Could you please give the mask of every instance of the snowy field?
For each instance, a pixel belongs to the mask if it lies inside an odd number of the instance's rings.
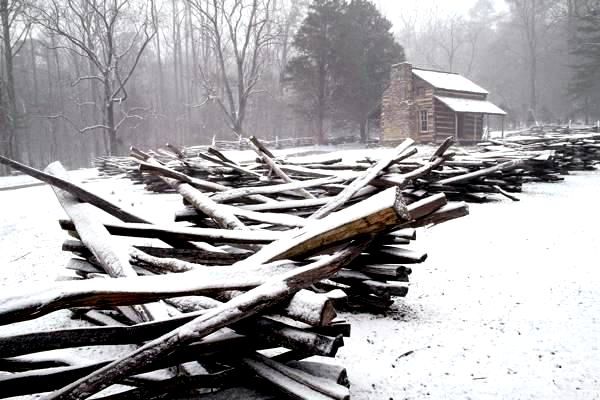
[[[598,262],[600,251],[600,171],[569,175],[563,183],[526,185],[520,202],[501,201],[471,206],[471,215],[428,230],[419,230],[416,246],[427,250],[430,256],[425,263],[414,267],[409,294],[386,317],[363,314],[343,314],[353,325],[352,338],[347,340],[338,357],[349,370],[353,399],[600,399],[600,273]],[[57,222],[64,214],[48,185],[0,191],[0,290],[34,282],[48,281],[63,273],[68,256],[60,251],[65,236]],[[163,222],[182,204],[179,196],[144,194],[141,186],[131,186],[127,180],[90,180],[89,187],[153,220]],[[36,320],[1,329],[3,334],[42,327],[53,328],[81,323],[69,320],[67,312],[57,312]],[[104,358],[117,353],[119,348],[101,349],[86,349],[80,355]]]

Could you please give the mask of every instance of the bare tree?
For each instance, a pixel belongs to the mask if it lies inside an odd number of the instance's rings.
[[[264,65],[264,51],[266,46],[274,40],[270,18],[270,0],[186,0],[190,5],[205,33],[211,48],[210,54],[214,57],[214,72],[204,64],[200,66],[200,76],[203,87],[208,97],[216,102],[223,112],[232,131],[240,138],[244,136],[243,124],[245,119],[249,100],[259,82]]]
[[[540,41],[544,36],[548,27],[547,14],[557,0],[509,0],[508,2],[517,25],[524,37],[527,51],[527,55],[529,67],[529,104],[532,111],[537,111],[538,93],[537,85],[538,77],[538,63],[540,47]]]
[[[144,51],[156,33],[151,14],[154,2],[135,2],[128,0],[82,0],[78,1],[66,0],[48,0],[37,3],[32,14],[38,24],[62,38],[66,44],[56,46],[74,52],[91,63],[92,69],[88,75],[79,76],[72,85],[76,85],[89,81],[97,81],[102,87],[102,121],[79,129],[81,133],[100,130],[106,134],[108,139],[108,154],[117,154],[119,146],[118,130],[128,118],[140,118],[139,115],[123,111],[121,118],[117,120],[116,104],[123,106],[128,97],[126,88],[136,69]]]
[[[24,18],[24,2],[20,0],[0,0],[0,24],[1,28],[0,37],[2,40],[2,48],[4,76],[0,85],[0,128],[3,128],[0,134],[0,142],[7,151],[8,156],[14,156],[19,153],[18,142],[16,135],[18,114],[17,109],[17,98],[15,89],[14,58],[23,46],[30,27],[29,21]],[[6,95],[3,95],[3,88],[5,88]]]
[[[455,15],[448,18],[444,21],[439,23],[438,29],[440,29],[436,38],[436,42],[443,52],[445,56],[448,71],[454,71],[457,54],[466,42],[465,37],[465,21],[459,16]]]

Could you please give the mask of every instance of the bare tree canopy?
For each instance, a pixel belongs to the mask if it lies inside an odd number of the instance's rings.
[[[271,13],[271,0],[214,0],[210,1],[194,0],[186,0],[191,6],[201,29],[205,32],[212,57],[206,62],[199,65],[200,78],[208,99],[217,103],[225,115],[232,131],[239,137],[243,137],[243,125],[249,99],[259,82],[266,60],[266,49],[273,43],[276,33]]]
[[[60,38],[61,43],[51,46],[56,50],[63,49],[87,60],[93,65],[88,74],[77,76],[71,85],[75,86],[87,81],[95,81],[99,83],[102,91],[102,121],[79,129],[80,133],[98,130],[104,131],[108,139],[108,154],[118,154],[119,142],[117,133],[122,124],[129,118],[142,118],[137,115],[131,115],[124,105],[128,98],[127,85],[133,75],[146,48],[157,32],[150,15],[153,9],[153,1],[145,2],[136,2],[129,0],[84,0],[75,2],[70,0],[53,0],[49,2],[44,0],[32,6],[31,17],[38,24]],[[119,105],[122,116],[117,116],[115,108]],[[59,116],[68,120],[67,116]]]
[[[598,74],[599,66],[598,0],[507,0],[501,9],[495,0],[476,0],[470,10],[449,2],[394,3],[398,13],[388,13],[392,3],[357,0],[0,0],[0,152],[39,167],[56,158],[65,159],[68,167],[87,166],[97,156],[122,152],[128,144],[155,147],[167,141],[181,145],[206,144],[214,140],[238,140],[253,135],[264,139],[313,137],[321,144],[342,135],[364,140],[379,136],[380,93],[388,84],[390,65],[405,59],[416,66],[460,73],[477,82],[490,92],[490,99],[508,112],[508,129],[538,122],[565,123],[571,120],[592,123],[599,119]]]

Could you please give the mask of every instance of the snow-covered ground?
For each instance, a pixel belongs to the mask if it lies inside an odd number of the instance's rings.
[[[471,215],[418,233],[417,246],[429,251],[427,263],[414,266],[410,293],[386,316],[344,314],[353,324],[353,334],[338,356],[347,367],[351,378],[353,399],[600,399],[600,272],[597,265],[600,252],[600,171],[569,175],[564,183],[527,185],[519,203],[507,201],[471,206]],[[0,290],[32,282],[47,281],[61,274],[68,256],[59,249],[65,236],[56,221],[64,215],[49,186],[38,186],[0,192]],[[178,196],[144,194],[141,186],[131,186],[127,181],[110,179],[90,182],[89,187],[153,220],[163,222],[182,204]],[[58,312],[34,321],[2,329],[3,333],[40,327],[58,327],[73,323],[66,312]],[[107,358],[106,349],[87,349],[85,353]]]
[[[354,333],[340,353],[340,358],[348,367],[355,399],[600,399],[600,271],[597,264],[600,251],[600,171],[569,175],[564,183],[527,185],[520,202],[506,201],[470,206],[470,215],[418,233],[417,243],[428,250],[429,258],[423,265],[413,267],[412,285],[407,297],[397,304],[397,309],[384,318],[361,314],[350,315]]]

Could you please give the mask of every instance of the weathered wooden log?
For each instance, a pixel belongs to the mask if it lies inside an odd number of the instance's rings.
[[[397,237],[390,235],[382,235],[381,238],[381,244],[390,244],[405,245],[409,245],[411,241],[411,240],[399,237]]]
[[[195,188],[191,184],[172,178],[164,177],[160,178],[180,194],[196,208],[213,219],[220,227],[228,229],[236,229],[245,230],[246,226],[234,215],[228,210],[223,208],[209,197]],[[152,158],[150,158],[145,161],[150,164],[160,166],[164,169],[167,167],[161,166],[158,161]]]
[[[114,306],[146,303],[172,297],[213,293],[217,291],[243,289],[251,289],[266,282],[268,278],[284,271],[297,270],[301,271],[306,268],[294,268],[294,264],[247,265],[243,270],[234,266],[209,268],[178,274],[159,276],[145,276],[133,278],[118,278],[107,280],[99,279],[84,281],[61,282],[41,287],[37,285],[32,289],[22,288],[18,290],[5,291],[0,299],[0,325],[37,317],[62,308],[68,308],[90,306]]]
[[[113,222],[104,224],[109,233],[113,235],[136,237],[166,239],[176,239],[196,241],[209,241],[215,243],[236,243],[259,244],[269,243],[281,237],[281,233],[264,230],[255,230],[249,231],[241,230],[210,228],[193,228],[181,227],[174,225],[159,225],[128,223]],[[61,228],[65,230],[72,230],[74,226],[71,221],[65,220],[59,220]]]
[[[169,258],[176,258],[183,261],[206,265],[230,265],[245,258],[246,255],[239,253],[230,253],[223,251],[214,251],[198,249],[178,249],[162,247],[142,246],[133,246],[139,250],[154,257]],[[86,248],[84,244],[77,240],[64,240],[61,250],[75,253],[85,258],[91,256],[91,252]]]
[[[159,164],[154,164],[139,160],[138,161],[140,170],[143,171],[152,173],[158,176],[162,176],[178,180],[185,183],[188,183],[197,188],[212,191],[224,191],[229,189],[227,186],[204,180],[189,176],[183,173],[164,166]]]
[[[258,212],[223,204],[222,207],[229,210],[238,217],[257,222],[290,227],[296,227],[306,225],[305,219],[297,216],[278,213],[262,212]],[[188,207],[175,213],[175,221],[191,221],[193,222],[203,217],[194,209]]]
[[[135,344],[151,340],[180,326],[203,314],[207,310],[201,310],[164,320],[143,323],[131,326],[109,326],[62,329],[50,331],[27,333],[0,337],[0,357],[11,357],[38,352],[75,347],[89,346]],[[242,334],[252,337],[252,341],[257,341],[273,347],[283,347],[309,354],[333,357],[343,344],[342,334],[332,337],[294,327],[268,318],[260,317],[232,325],[233,329]],[[69,365],[62,361],[51,360],[40,362],[12,359],[0,359],[0,370],[13,371],[55,367]]]
[[[316,294],[307,290],[300,290],[288,301],[274,308],[272,312],[280,314],[290,319],[302,322],[316,328],[329,326],[336,316],[335,308],[333,308],[332,301],[327,294]],[[307,354],[312,353],[306,348],[298,348],[303,344],[311,343],[312,350],[315,354],[326,355],[321,353],[336,350],[341,344],[335,339],[324,339],[316,337],[312,337],[309,342],[301,333],[291,334],[294,332],[284,329],[280,335],[275,335],[278,339],[281,346],[299,350]],[[180,299],[169,299],[168,302],[173,303],[179,310],[190,312],[216,307],[223,304],[221,302],[213,299],[203,299],[198,296],[186,297],[182,302]],[[341,333],[342,337],[346,331],[342,329],[340,332],[336,331],[332,331],[327,336],[338,337]],[[292,347],[282,345],[287,340]],[[274,330],[277,329],[275,325],[271,324]],[[241,333],[249,333],[242,330]],[[287,339],[280,339],[283,337],[287,337]],[[236,296],[231,295],[230,299]],[[291,335],[286,335],[288,331]],[[256,321],[260,321],[259,317]]]
[[[436,150],[432,155],[429,160],[429,161],[433,161],[437,159],[438,157],[442,157],[445,153],[454,143],[454,139],[451,137],[447,137]]]
[[[412,272],[411,268],[410,268],[396,264],[370,264],[364,265],[357,263],[356,269],[370,276],[376,277],[388,280],[395,280],[399,281],[408,282],[408,277]],[[351,264],[349,267],[352,268],[355,266]]]
[[[239,207],[247,210],[256,211],[277,211],[295,209],[306,208],[310,208],[320,206],[328,203],[332,199],[328,198],[319,198],[315,199],[295,200],[276,201],[276,203],[244,205]]]
[[[272,347],[283,347],[306,354],[334,357],[340,347],[344,345],[342,335],[331,337],[301,329],[267,318],[258,318],[254,321],[250,321],[236,324],[233,327],[236,331],[249,336],[260,342]]]
[[[30,371],[6,375],[0,375],[0,398],[19,396],[44,392],[56,389],[92,372],[97,369],[107,364],[107,362],[98,362],[84,366],[71,366]]]
[[[225,162],[233,164],[239,164],[231,159],[227,157],[220,151],[214,147],[212,146],[208,146],[207,151],[210,154],[216,157]]]
[[[410,218],[398,189],[390,188],[363,201],[320,220],[288,235],[283,238],[264,247],[255,254],[235,265],[270,262],[275,260],[305,256],[327,247],[361,236],[365,236],[390,230]]]
[[[273,278],[260,286],[245,293],[195,319],[181,327],[150,342],[124,357],[101,368],[93,373],[70,384],[46,397],[45,400],[56,399],[82,399],[90,396],[117,381],[143,368],[158,358],[163,357],[174,349],[189,342],[198,340],[221,328],[251,316],[273,305],[297,291],[331,275],[348,263],[366,246],[367,241],[342,250],[334,255],[288,273]]]
[[[348,270],[342,270],[330,278],[331,281],[345,284],[356,290],[364,291],[370,293],[380,296],[398,296],[402,297],[406,295],[407,291],[406,284],[395,281],[390,282],[374,280],[369,276],[361,272]]]
[[[132,259],[136,261],[136,264],[140,264],[143,265],[152,271],[158,273],[168,273],[170,272],[177,273],[193,271],[203,267],[201,265],[180,260],[176,258],[161,258],[152,256],[135,249],[131,248],[129,253]]]
[[[333,305],[333,301],[328,295],[328,293],[322,294],[318,294],[308,290],[300,290],[287,301],[282,302],[279,306],[272,310],[290,319],[299,321],[314,327],[325,326],[332,322],[336,316],[336,312]],[[244,293],[240,291],[223,291],[217,295],[220,300],[228,301]]]
[[[15,373],[16,372],[22,372],[39,369],[44,369],[68,366],[72,365],[71,360],[66,360],[60,357],[55,356],[53,357],[41,357],[16,357],[5,359],[0,359],[0,371]]]
[[[499,185],[494,185],[493,188],[497,190],[497,192],[510,199],[511,200],[515,201],[519,201],[521,200],[517,197],[512,195],[506,191],[502,189]]]
[[[17,162],[0,155],[0,163],[7,165],[26,174],[63,190],[69,193],[83,201],[87,202],[101,209],[123,221],[142,223],[148,223],[150,222],[128,211],[124,210],[119,206],[95,194],[67,179],[55,176]]]
[[[307,360],[297,360],[286,363],[289,366],[306,372],[312,375],[332,381],[349,388],[349,382],[347,372],[344,366],[330,362],[329,360],[325,361],[323,357],[314,356]]]
[[[425,198],[421,200],[412,203],[407,206],[412,219],[417,220],[434,212],[447,204],[447,200],[445,195],[443,193],[439,193]]]
[[[285,304],[282,314],[290,317],[294,319],[299,320],[312,326],[324,326],[329,324],[337,315],[337,314],[330,299],[325,294],[319,294],[306,290],[301,290]]]
[[[345,181],[345,178],[333,177],[322,178],[302,181],[298,181],[291,183],[263,186],[237,188],[215,194],[211,197],[214,201],[221,202],[229,201],[238,198],[256,194],[276,194],[289,191],[293,191],[299,189],[303,189],[312,188],[334,183],[340,183]]]
[[[454,177],[443,179],[435,183],[442,185],[456,184],[475,179],[484,176],[492,174],[498,171],[504,171],[517,168],[524,163],[520,160],[516,160],[512,161],[509,161],[487,168]]]
[[[0,385],[2,389],[0,396],[5,397],[46,392],[58,389],[107,365],[115,360],[105,360],[84,365],[80,365],[29,371],[0,377]],[[205,341],[177,348],[174,352],[161,359],[151,360],[136,372],[143,373],[207,357],[222,356],[239,356],[261,347],[256,347],[245,337],[232,333],[226,333],[205,339]],[[214,375],[210,375],[219,379],[215,381],[208,378],[203,385],[210,387],[219,387],[224,383],[222,379],[230,374]],[[117,383],[126,383],[129,377],[123,376]],[[202,386],[199,381],[196,386]]]
[[[89,203],[125,222],[142,223],[150,224],[151,222],[143,218],[123,209],[119,206],[93,193],[70,180],[64,179],[41,171],[1,156],[0,157],[0,163],[8,165],[24,173],[69,193],[82,201]],[[183,241],[165,242],[176,247],[187,248],[196,248],[193,244]]]
[[[229,386],[231,381],[240,379],[239,373],[233,369],[207,374],[198,374],[186,376],[179,376],[171,378],[159,380],[135,389],[132,389],[117,393],[99,397],[94,397],[98,400],[144,400],[165,399],[188,395],[196,397],[199,393],[188,393],[195,388],[221,388],[225,386]],[[212,393],[202,394],[202,399],[208,400],[214,398]],[[123,383],[128,383],[133,380],[129,378]],[[268,400],[266,398],[260,400]],[[222,391],[216,392],[221,393]]]
[[[376,164],[367,170],[364,174],[357,178],[345,189],[330,202],[325,205],[312,215],[311,214],[311,219],[321,219],[340,208],[349,200],[361,189],[367,185],[394,161],[410,148],[414,143],[414,141],[410,139],[406,139],[402,144],[395,148],[392,154],[382,159]]]
[[[335,171],[329,170],[322,170],[293,165],[281,164],[280,168],[287,173],[294,174],[298,176],[316,178],[324,178],[331,177],[336,175]]]
[[[386,186],[393,185],[403,187],[407,186],[408,183],[412,181],[422,177],[428,174],[433,170],[438,167],[445,162],[446,158],[442,156],[440,156],[427,163],[420,167],[408,172],[401,174],[391,174],[385,175],[373,181],[373,184],[380,184]]]
[[[333,337],[340,335],[343,337],[351,337],[351,323],[331,321],[333,322],[329,325],[317,327],[312,327],[307,330],[328,336]]]
[[[389,235],[401,238],[405,238],[411,240],[416,240],[416,229],[412,228],[407,228],[403,229],[400,229],[389,233]]]
[[[205,311],[197,311],[189,314],[158,321],[146,322],[131,326],[113,326],[70,328],[47,331],[25,333],[0,337],[0,357],[12,357],[25,354],[74,347],[105,345],[135,344],[153,339],[190,321]]]
[[[54,187],[55,194],[64,210],[72,220],[75,228],[82,241],[95,257],[106,273],[114,278],[121,277],[134,277],[138,275],[130,264],[127,246],[114,241],[104,226],[98,222],[92,205],[79,202],[75,196],[61,189]],[[165,318],[169,316],[160,304],[147,304],[142,306],[135,306],[134,309],[143,321]],[[66,179],[67,174],[60,163],[52,163],[46,169],[46,173]]]
[[[158,176],[162,176],[180,181],[189,184],[198,189],[203,189],[215,192],[223,192],[232,190],[230,187],[217,183],[189,176],[181,172],[163,166],[157,163],[152,163],[140,160],[137,160],[142,171],[146,171]],[[268,203],[274,201],[258,194],[256,195],[249,195],[248,198],[260,203],[266,202]],[[260,174],[252,172],[259,177]]]
[[[98,310],[86,308],[81,309],[71,309],[71,319],[78,320],[84,320],[95,326],[131,326],[131,321],[127,319],[119,312],[108,310]]]
[[[253,149],[257,154],[269,167],[275,174],[288,183],[292,183],[294,182],[279,166],[273,159],[273,157],[269,151],[263,146],[258,139],[252,136],[248,140],[248,142]],[[300,195],[308,199],[314,199],[315,197],[309,192],[301,188],[296,190]]]
[[[304,371],[277,362],[259,354],[255,353],[252,357],[244,358],[243,363],[255,373],[265,379],[278,388],[294,398],[305,400],[349,400],[350,396],[348,388],[327,379],[318,377]]]
[[[357,284],[357,288],[365,290],[366,292],[374,294],[378,296],[388,297],[393,296],[400,297],[404,297],[408,292],[408,288],[405,283],[395,282],[383,282],[372,280],[366,280]]]
[[[424,262],[427,258],[427,253],[414,251],[401,246],[391,245],[386,245],[376,249],[371,249],[371,253],[362,255],[355,261],[360,262],[362,259],[367,260],[371,260],[371,263],[376,262],[380,262],[384,264],[415,264]],[[379,261],[380,260],[395,260],[392,262]]]
[[[448,204],[444,206],[432,213],[420,219],[407,224],[411,227],[421,227],[423,226],[439,224],[447,221],[465,216],[469,214],[468,205],[463,202],[454,203]]]
[[[225,167],[231,168],[243,174],[249,175],[253,177],[260,178],[261,174],[243,167],[236,163],[230,160],[226,162],[218,157],[212,157],[208,155],[201,153],[196,154],[202,158],[206,160]]]

